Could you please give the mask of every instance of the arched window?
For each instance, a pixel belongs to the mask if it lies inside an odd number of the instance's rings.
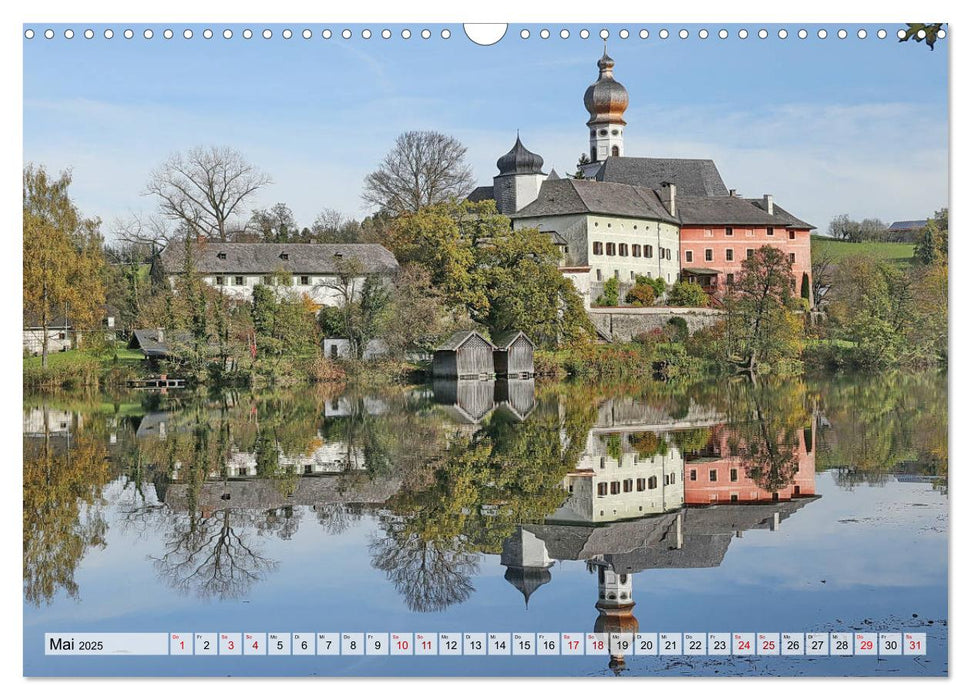
[[[619,148],[617,145],[613,145],[611,149],[611,155],[615,157],[619,157]]]

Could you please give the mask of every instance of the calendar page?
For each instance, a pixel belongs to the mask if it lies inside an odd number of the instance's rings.
[[[941,23],[341,23],[135,22],[23,24],[23,675],[30,677],[440,677],[944,677],[948,675],[948,512],[949,26]]]

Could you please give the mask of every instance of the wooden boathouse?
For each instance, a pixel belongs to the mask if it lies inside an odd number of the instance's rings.
[[[521,377],[529,377],[534,375],[534,343],[521,331],[513,330],[494,334],[494,361],[496,376]]]
[[[438,377],[471,378],[495,377],[494,354],[495,346],[488,340],[476,331],[461,331],[455,333],[435,350],[433,358],[433,376]]]

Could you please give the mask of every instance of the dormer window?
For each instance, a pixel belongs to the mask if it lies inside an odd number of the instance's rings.
[[[342,253],[338,253],[340,252],[334,254],[334,258],[339,260],[340,259],[344,258],[343,257]]]
[[[221,251],[217,253],[217,258],[221,260],[225,260],[227,258],[227,254],[226,253]]]
[[[279,256],[281,260],[289,260],[289,254],[285,252],[281,252]]]

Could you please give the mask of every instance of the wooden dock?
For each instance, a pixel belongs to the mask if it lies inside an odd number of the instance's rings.
[[[126,383],[129,388],[142,389],[180,389],[185,388],[185,379],[177,378],[170,378],[165,375],[161,375],[158,377],[152,377],[130,380]]]

